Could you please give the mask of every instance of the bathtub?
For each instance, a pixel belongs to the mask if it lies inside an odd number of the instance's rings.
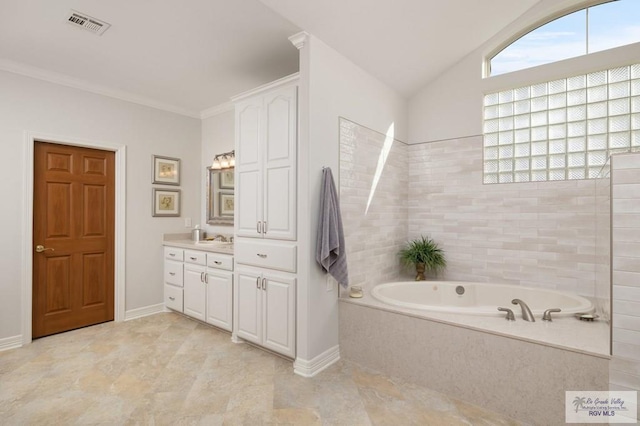
[[[520,313],[520,307],[512,304],[511,299],[521,299],[528,305],[536,318],[540,318],[544,311],[551,308],[560,308],[562,312],[553,314],[554,317],[570,316],[582,312],[593,312],[594,308],[592,302],[583,297],[565,292],[512,285],[506,285],[483,283],[444,281],[409,281],[380,284],[371,289],[373,297],[386,304],[412,309],[416,309],[434,312],[479,315],[505,316],[503,312],[497,311],[497,307],[511,308],[518,317]]]

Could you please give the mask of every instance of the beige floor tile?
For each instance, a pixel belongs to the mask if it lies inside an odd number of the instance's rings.
[[[499,415],[449,398],[434,391],[382,375],[345,361],[340,361],[313,378],[304,378],[293,374],[292,362],[247,344],[234,344],[227,333],[173,313],[163,313],[123,323],[107,323],[39,339],[22,348],[0,352],[0,425],[55,425],[88,424],[157,426],[162,425],[343,425],[347,426],[370,425],[511,425],[516,423]]]

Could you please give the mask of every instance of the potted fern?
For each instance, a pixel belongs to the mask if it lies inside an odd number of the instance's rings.
[[[436,274],[446,267],[446,262],[443,250],[439,246],[433,239],[422,236],[420,238],[409,241],[405,247],[399,252],[400,259],[405,266],[410,267],[415,266],[417,274],[415,280],[418,281],[425,280],[425,272],[432,272]]]

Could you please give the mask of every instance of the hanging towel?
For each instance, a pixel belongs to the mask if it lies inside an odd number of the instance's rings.
[[[323,169],[320,199],[320,212],[317,233],[316,260],[322,267],[324,271],[332,275],[340,285],[346,288],[348,285],[348,277],[347,262],[343,229],[338,197],[331,170],[327,167]]]

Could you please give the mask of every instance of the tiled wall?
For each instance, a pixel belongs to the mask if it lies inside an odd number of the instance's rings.
[[[604,321],[610,322],[611,282],[611,191],[610,164],[609,160],[601,170],[601,173],[596,181],[595,204],[596,221],[595,225],[596,229],[595,266],[595,287],[596,309]]]
[[[620,154],[612,157],[612,221],[613,317],[612,321],[613,331],[613,358],[610,364],[610,385],[612,390],[640,390],[640,152],[631,154]]]
[[[407,271],[400,268],[397,253],[408,239],[428,235],[441,244],[447,256],[448,267],[441,277],[450,280],[504,283],[560,290],[604,299],[600,306],[609,307],[608,257],[595,249],[601,241],[607,242],[608,180],[586,180],[486,185],[482,183],[482,136],[413,145],[406,145],[387,136],[343,119],[341,123],[341,152],[340,189],[351,284],[367,286],[409,276]],[[382,170],[375,190],[376,173]],[[373,194],[368,211],[367,206],[372,190]],[[597,268],[602,279],[596,281]]]
[[[378,283],[396,280],[401,275],[397,253],[406,239],[407,232],[408,166],[406,145],[389,135],[379,133],[345,119],[340,119],[340,201],[347,248],[350,284],[370,287]]]
[[[482,136],[412,145],[408,149],[410,177],[409,188],[409,238],[427,234],[442,244],[448,258],[448,267],[443,275],[444,279],[526,285],[572,292],[588,296],[595,295],[595,189],[596,180],[500,184],[484,185],[482,177]]]

